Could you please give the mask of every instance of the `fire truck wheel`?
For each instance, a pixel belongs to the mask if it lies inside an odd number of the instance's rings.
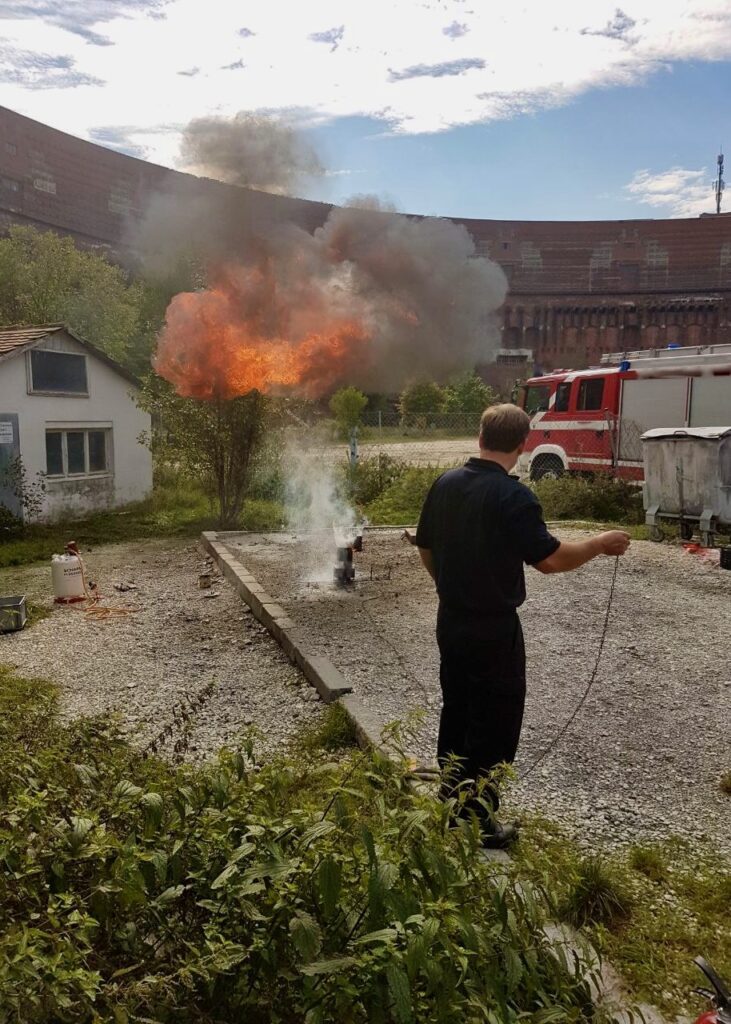
[[[537,457],[531,466],[530,475],[531,480],[535,481],[546,478],[557,479],[564,475],[564,468],[561,459],[556,456],[550,455],[543,455]]]
[[[683,520],[680,525],[680,535],[682,540],[687,542],[692,540],[694,533],[693,524]]]
[[[663,530],[660,526],[654,525],[649,527],[649,540],[656,542],[661,542],[664,538]]]

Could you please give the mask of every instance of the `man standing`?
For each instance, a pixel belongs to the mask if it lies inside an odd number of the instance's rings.
[[[488,407],[480,418],[479,453],[460,468],[446,472],[432,485],[423,507],[416,536],[422,562],[436,583],[439,600],[437,638],[440,654],[440,680],[443,697],[437,755],[442,769],[455,758],[449,781],[452,786],[487,778],[499,763],[514,761],[521,730],[525,695],[525,648],[517,609],[525,600],[524,562],[547,574],[573,570],[599,555],[622,555],[629,547],[630,536],[622,531],[609,531],[578,542],[561,542],[550,534],[544,522],[541,507],[533,492],[509,474],[522,450],[530,428],[530,417],[517,406],[506,404]],[[496,788],[487,783],[479,800],[476,793],[463,808],[478,815],[486,847],[499,848],[507,845],[518,835],[514,826],[497,823],[494,814],[500,804]]]

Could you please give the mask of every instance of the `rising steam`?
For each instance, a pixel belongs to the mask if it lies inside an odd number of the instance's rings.
[[[308,177],[321,176],[325,171],[315,151],[293,127],[270,118],[241,111],[232,118],[216,116],[203,117],[192,120],[183,132],[180,153],[182,166],[187,170],[231,184],[250,187],[276,193],[289,193]]]

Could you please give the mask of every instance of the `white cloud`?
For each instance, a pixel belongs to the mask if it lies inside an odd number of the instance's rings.
[[[634,201],[650,206],[671,217],[689,217],[712,212],[714,208],[713,189],[710,175],[706,168],[695,170],[677,167],[662,172],[654,173],[646,169],[637,171],[630,182],[625,186],[625,190]]]
[[[302,112],[312,121],[355,115],[378,117],[389,130],[402,133],[439,132],[454,126],[509,118],[562,104],[601,86],[634,84],[676,61],[731,59],[731,2],[724,0],[525,0],[520,5],[472,4],[468,10],[459,0],[370,0],[313,0],[305,5],[287,0],[248,0],[244,18],[239,5],[226,0],[174,0],[158,6],[165,19],[149,17],[158,5],[151,0],[121,3],[122,17],[110,17],[111,3],[86,8],[81,34],[74,30],[72,6],[64,20],[18,17],[24,8],[44,9],[41,0],[14,6],[16,17],[4,17],[0,2],[0,35],[19,50],[69,57],[77,73],[104,84],[75,87],[73,104],[60,88],[28,89],[20,77],[4,86],[3,104],[82,136],[97,127],[132,126],[151,133],[145,141],[151,158],[167,164],[176,160],[177,138],[173,131],[154,132],[157,126],[184,125],[194,117],[235,113],[240,110]],[[94,45],[87,40],[98,30],[111,45]],[[103,21],[96,25],[87,11],[103,11]],[[197,75],[179,73],[197,67]]]

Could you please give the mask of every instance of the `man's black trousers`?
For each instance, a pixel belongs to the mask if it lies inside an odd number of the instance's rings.
[[[437,624],[437,639],[441,656],[440,679],[443,698],[437,752],[439,764],[444,767],[454,755],[459,759],[450,770],[450,780],[453,786],[467,779],[477,780],[487,775],[498,764],[513,761],[517,750],[522,723],[525,697],[525,648],[520,620],[515,612],[505,615],[474,618],[440,606]],[[499,802],[497,790],[487,788],[482,795],[497,809]]]

